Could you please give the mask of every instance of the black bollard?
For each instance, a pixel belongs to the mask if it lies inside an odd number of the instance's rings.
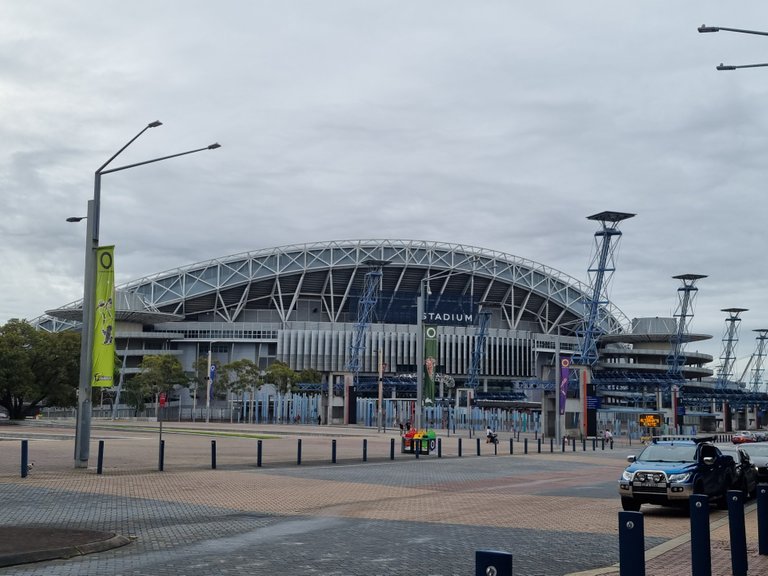
[[[21,464],[20,462],[21,469],[21,477],[26,479],[28,472],[29,468],[28,461],[28,440],[21,440]]]
[[[550,438],[550,453],[553,453],[554,451],[554,438]]]
[[[537,440],[537,453],[541,454],[542,448],[542,443],[540,438],[538,439]]]
[[[367,439],[363,439],[363,462],[366,462],[367,460]]]
[[[396,439],[392,438],[390,444],[390,460],[394,460],[395,458],[395,440]]]
[[[605,451],[605,440],[603,437],[601,440],[601,450]]]
[[[592,450],[595,451],[596,451],[596,438],[593,437],[592,440]]]
[[[212,469],[216,469],[216,441],[212,439],[211,444],[211,467]]]
[[[748,570],[747,548],[746,539],[745,520],[743,494],[741,490],[728,490],[727,495],[731,554],[732,572],[733,576],[747,576]]]
[[[618,512],[619,522],[620,576],[645,576],[644,524],[644,518],[642,512]]]
[[[437,441],[437,450],[438,458],[441,458],[442,456],[442,447],[441,438],[438,438]]]
[[[586,450],[586,438],[582,438],[582,447],[584,453]]]
[[[460,438],[458,438],[458,457],[462,457],[462,439]]]
[[[505,552],[486,550],[477,550],[475,557],[475,576],[486,576],[491,574],[495,576],[513,576],[513,558],[511,554]]]
[[[257,443],[257,467],[261,467],[262,465],[262,440],[258,440]]]
[[[561,452],[565,452],[566,441],[567,441],[566,437],[563,437],[562,442],[562,448]]]
[[[760,483],[757,487],[757,513],[758,535],[758,551],[760,555],[768,555],[768,484]]]
[[[497,441],[493,443],[494,447],[494,455],[497,455],[498,453],[497,449],[498,447],[498,441]]]
[[[98,446],[97,475],[101,475],[103,471],[104,444],[104,440],[100,440]]]
[[[159,449],[158,470],[160,471],[164,471],[164,450],[165,440],[161,440],[159,445]]]
[[[302,457],[302,439],[298,439],[297,442],[297,465],[301,465]]]
[[[510,437],[509,445],[510,451],[510,455],[513,455],[514,453],[513,443],[513,439],[514,438]]]
[[[524,454],[527,455],[528,453],[528,438],[525,438],[524,441]]]
[[[574,437],[572,444],[572,452],[576,452],[576,442]]]
[[[415,449],[415,455],[416,459],[419,459],[422,445],[421,443],[421,439],[415,440],[417,439],[412,439],[412,445]]]
[[[476,448],[477,456],[480,456],[481,454],[481,449],[480,440],[479,436],[476,440]]]
[[[695,494],[689,498],[690,518],[691,548],[691,560],[692,576],[711,576],[711,555],[710,536],[709,513],[709,503],[707,495]]]
[[[337,460],[337,443],[336,439],[332,439],[332,458],[331,463],[335,464]]]

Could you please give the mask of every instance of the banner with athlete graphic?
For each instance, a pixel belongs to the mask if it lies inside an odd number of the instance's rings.
[[[429,401],[434,402],[435,398],[435,374],[437,366],[437,351],[438,347],[437,328],[435,325],[424,325],[424,382],[423,397],[424,401]]]
[[[115,307],[114,262],[114,246],[98,247],[96,259],[96,283],[95,287],[92,359],[92,376],[91,387],[112,387],[114,383],[114,373],[115,345],[114,341]]]

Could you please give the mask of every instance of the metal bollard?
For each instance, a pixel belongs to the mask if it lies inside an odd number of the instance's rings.
[[[553,453],[554,451],[554,438],[550,438],[550,453]]]
[[[593,437],[592,440],[592,450],[595,451],[596,451],[596,438]]]
[[[165,440],[161,440],[159,445],[159,449],[158,470],[160,471],[164,471],[164,452]]]
[[[262,440],[258,440],[257,443],[257,467],[261,467],[262,465]]]
[[[416,459],[419,459],[422,446],[422,442],[420,438],[418,441],[418,444],[416,439],[411,439],[412,445],[415,449],[415,455]]]
[[[367,462],[367,439],[363,439],[363,462]]]
[[[642,512],[618,512],[619,522],[620,576],[645,576],[644,524],[644,518]]]
[[[747,550],[743,493],[739,490],[729,490],[727,494],[730,540],[732,571],[733,576],[747,576],[748,568]]]
[[[586,438],[582,438],[582,451],[586,452]]]
[[[513,443],[513,439],[514,438],[510,437],[509,446],[510,451],[510,455],[513,455],[514,453]]]
[[[212,469],[216,469],[216,441],[212,439],[211,444],[211,467]]]
[[[480,440],[479,436],[476,440],[476,450],[477,456],[480,456],[481,454],[481,449]]]
[[[707,495],[694,494],[689,498],[690,518],[691,548],[691,560],[692,576],[711,576],[711,556],[709,510],[709,503]]]
[[[601,439],[601,450],[605,450],[605,438]]]
[[[511,554],[504,552],[485,550],[477,550],[475,557],[475,576],[512,576],[513,572],[513,558]]]
[[[301,465],[302,457],[302,439],[297,439],[297,465]]]
[[[437,450],[438,458],[441,458],[442,456],[442,445],[441,438],[438,438],[437,441]]]
[[[458,438],[458,457],[462,457],[462,439],[460,438]]]
[[[575,438],[574,438],[571,444],[572,444],[572,452],[576,452],[576,442]]]
[[[538,439],[537,440],[537,453],[541,454],[541,447],[542,443],[540,438]]]
[[[21,461],[20,465],[21,469],[21,477],[26,479],[28,472],[29,468],[28,461],[28,440],[21,440]]]
[[[392,438],[390,444],[390,460],[394,460],[395,458],[395,440],[396,439]]]
[[[562,447],[561,452],[565,452],[566,441],[567,441],[566,437],[563,437],[562,442]]]
[[[497,455],[498,453],[498,439],[497,441],[493,443],[494,449],[494,455]]]
[[[104,440],[100,440],[98,446],[97,475],[101,475],[103,471],[104,446]]]
[[[758,535],[758,551],[760,555],[768,555],[768,484],[764,483],[760,483],[757,487],[757,513]]]
[[[525,438],[524,441],[524,454],[527,455],[528,453],[528,438]]]
[[[332,439],[332,457],[331,461],[334,465],[335,464],[337,460],[337,443],[336,439]]]

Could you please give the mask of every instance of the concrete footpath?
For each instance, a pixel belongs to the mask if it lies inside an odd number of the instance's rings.
[[[164,423],[164,471],[158,471],[159,430],[156,423],[94,422],[89,469],[73,468],[73,422],[0,427],[0,575],[123,574],[195,575],[224,574],[362,574],[457,575],[474,573],[474,551],[481,549],[505,550],[513,554],[515,576],[619,575],[617,517],[621,505],[614,486],[628,454],[637,449],[617,442],[613,451],[595,448],[549,452],[547,443],[539,453],[536,438],[528,435],[528,454],[523,454],[523,442],[513,441],[514,455],[509,454],[509,436],[502,433],[498,448],[462,434],[462,457],[456,436],[441,434],[442,458],[401,454],[398,432],[352,427]],[[679,511],[645,506],[646,576],[677,576],[691,573],[689,522]],[[712,575],[732,575],[727,512],[711,510]],[[768,556],[757,555],[757,515],[754,500],[745,507],[749,574],[768,574]],[[34,465],[26,479],[19,476],[19,439],[29,440],[29,459]],[[97,441],[106,445],[103,474],[96,474]],[[262,440],[262,466],[256,467],[255,441]],[[396,440],[397,452],[391,461],[391,439]],[[337,462],[331,463],[331,442]],[[211,451],[217,450],[215,470]]]

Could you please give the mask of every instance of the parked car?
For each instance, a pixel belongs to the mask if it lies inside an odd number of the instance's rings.
[[[618,488],[623,509],[629,511],[638,511],[643,503],[670,506],[687,506],[689,497],[693,494],[703,494],[723,507],[727,505],[726,494],[733,486],[737,478],[736,462],[732,456],[724,454],[712,442],[712,437],[689,440],[654,441],[646,446],[638,456],[630,455],[627,459],[629,463],[618,482]]]
[[[722,452],[733,457],[736,464],[736,469],[737,475],[732,488],[740,490],[744,493],[745,498],[751,498],[756,492],[758,480],[757,471],[745,446],[738,445],[730,446],[725,445],[720,447]]]
[[[741,448],[749,454],[752,463],[756,470],[757,478],[758,482],[768,482],[768,444],[751,444]]]
[[[757,442],[757,438],[755,434],[749,431],[741,431],[733,435],[732,440],[733,444],[739,444]]]

